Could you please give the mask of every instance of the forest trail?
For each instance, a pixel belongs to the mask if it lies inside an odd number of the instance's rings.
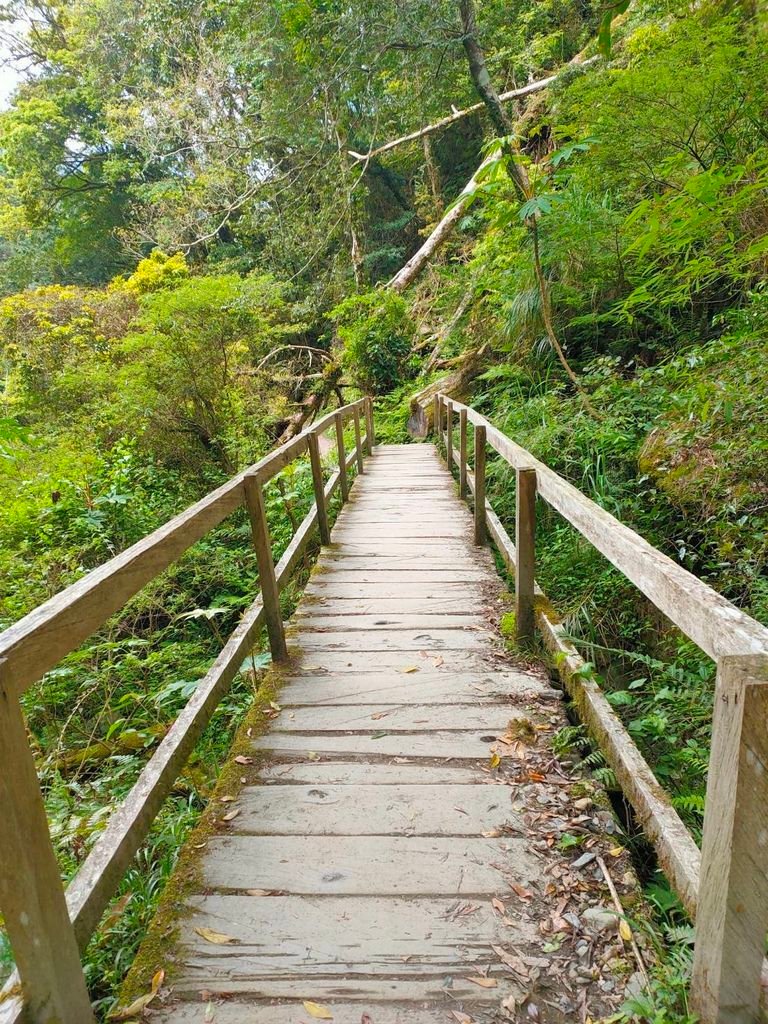
[[[251,755],[236,756],[242,789],[219,804],[215,834],[206,839],[175,945],[160,957],[168,971],[168,995],[153,1004],[152,1020],[179,1024],[296,1024],[322,1018],[345,1024],[424,1024],[526,1020],[582,1022],[612,1013],[636,967],[621,941],[603,871],[605,863],[622,894],[636,885],[627,860],[610,836],[614,821],[594,791],[551,754],[551,736],[566,723],[564,705],[543,672],[512,662],[496,631],[503,591],[489,552],[473,543],[472,518],[432,445],[378,446],[343,508],[288,630],[289,660],[281,672],[283,684],[267,735],[250,739]]]

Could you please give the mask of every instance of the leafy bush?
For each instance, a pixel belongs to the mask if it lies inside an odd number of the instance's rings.
[[[337,326],[338,337],[343,346],[342,363],[353,380],[366,394],[385,394],[391,391],[405,378],[412,376],[416,365],[412,353],[415,325],[410,315],[407,302],[403,297],[386,291],[374,291],[363,294],[350,296],[329,314]]]

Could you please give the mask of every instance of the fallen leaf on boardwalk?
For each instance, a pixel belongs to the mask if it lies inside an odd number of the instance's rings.
[[[501,900],[497,898],[492,898],[492,904],[493,908],[501,915],[506,915],[506,906]]]
[[[215,1020],[215,1011],[213,1003],[209,1002],[206,1007],[204,1019],[204,1024],[212,1024]]]
[[[390,734],[386,731],[379,731],[371,733],[371,739],[378,739],[383,738]]]
[[[433,659],[435,668],[441,667],[445,664],[445,660],[442,656],[438,656]]]
[[[308,759],[312,761],[316,761],[320,759],[320,755],[317,752],[311,751],[307,755]]]
[[[165,970],[159,970],[154,976],[152,980],[150,992],[138,998],[128,1006],[124,1008],[120,1008],[109,1015],[108,1020],[129,1020],[141,1016],[143,1011],[156,996],[161,986],[165,976]]]
[[[497,987],[497,981],[495,978],[479,976],[470,976],[465,980],[484,988],[493,988]]]
[[[271,890],[265,889],[247,889],[245,894],[255,897],[259,897],[280,896],[285,894],[285,890],[279,890],[275,889]]]
[[[416,666],[411,666],[398,670],[404,674],[409,674],[414,673],[419,671],[419,668]]]
[[[532,893],[521,886],[512,882],[511,887],[519,899],[527,901],[532,899]]]
[[[227,822],[234,820],[241,812],[239,808],[233,810],[227,814],[222,817],[222,821]]]
[[[482,832],[481,835],[484,838],[498,838],[503,834],[501,829],[495,829]]]
[[[631,929],[626,920],[622,919],[619,922],[619,932],[622,939],[626,941],[631,941],[632,937],[632,933]]]
[[[370,716],[372,720],[378,720],[392,713],[391,710],[383,710],[385,711],[376,712]]]
[[[367,1012],[363,1012],[361,1019],[361,1024],[373,1024],[372,1018],[370,1016]]]
[[[230,795],[225,795],[220,798],[221,803],[222,802],[230,802],[234,801],[235,797]]]
[[[546,780],[546,776],[538,772],[533,771],[529,771],[528,776],[529,780],[533,782],[543,782]]]
[[[456,1021],[460,1024],[473,1024],[473,1019],[467,1014],[456,1010],[452,1010],[451,1012]]]
[[[491,756],[489,763],[489,768],[495,769],[501,764],[501,759],[498,753],[494,752]]]
[[[204,927],[194,929],[197,934],[208,942],[221,945],[235,943],[239,940],[227,934],[218,932],[214,930]]]
[[[234,759],[235,763],[241,765],[249,765],[253,763],[253,758],[243,755],[237,755]]]
[[[326,1007],[311,1001],[303,1001],[303,1005],[305,1009],[312,1017],[317,1019],[332,1020],[333,1016],[330,1010]]]
[[[624,848],[621,846],[617,846],[612,848],[609,852],[612,857],[617,858],[624,852]]]

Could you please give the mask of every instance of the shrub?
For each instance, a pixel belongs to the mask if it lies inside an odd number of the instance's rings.
[[[409,314],[407,302],[400,296],[382,291],[374,291],[359,295],[349,296],[329,314],[337,326],[337,335],[343,346],[342,362],[347,372],[363,392],[374,394],[390,393],[404,378],[410,377],[415,369],[412,347],[415,325]]]

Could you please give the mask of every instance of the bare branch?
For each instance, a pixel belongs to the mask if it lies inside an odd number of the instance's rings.
[[[414,132],[391,141],[362,154],[349,150],[350,155],[358,162],[367,161],[404,144],[434,133],[474,113],[485,110],[485,102],[479,102],[461,110],[456,110],[451,114]],[[505,102],[522,97],[546,88],[558,78],[559,73],[528,84],[528,85],[499,94],[499,100]],[[600,57],[595,56],[583,61],[572,61],[568,66],[576,64],[582,67],[586,67],[597,61]]]

